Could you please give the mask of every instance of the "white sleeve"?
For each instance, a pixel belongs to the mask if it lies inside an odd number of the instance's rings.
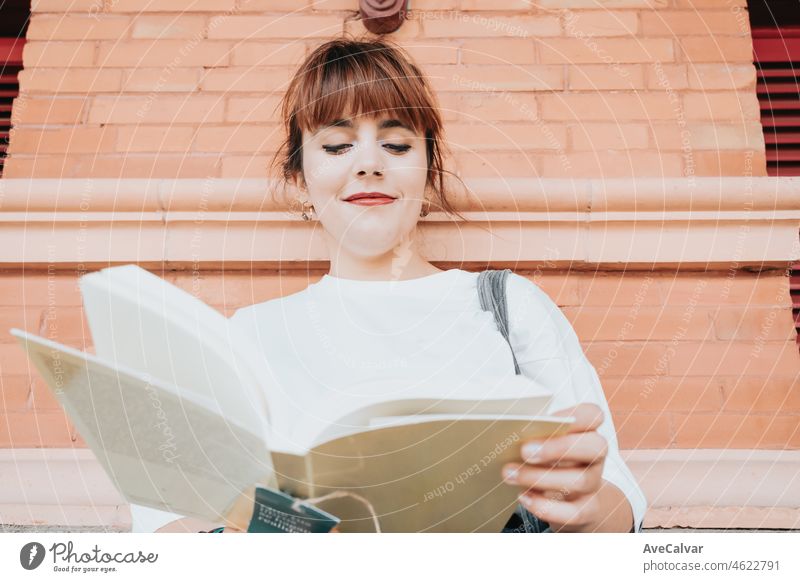
[[[602,473],[603,478],[618,487],[625,495],[631,505],[635,531],[640,532],[647,506],[647,501],[634,476],[620,455],[616,431],[604,392],[595,369],[587,359],[572,326],[556,304],[536,284],[512,272],[507,279],[507,293],[509,320],[509,335],[521,373],[552,389],[553,395],[550,412],[570,407],[583,402],[595,403],[603,412],[604,420],[597,432],[607,440],[608,450]]]
[[[151,533],[173,521],[187,517],[182,515],[152,508],[136,504],[130,504],[131,520],[131,533]]]

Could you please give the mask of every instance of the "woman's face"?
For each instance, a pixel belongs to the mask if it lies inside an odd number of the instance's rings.
[[[390,116],[362,117],[337,120],[312,132],[304,132],[302,151],[303,175],[309,199],[325,231],[338,243],[339,249],[360,257],[375,257],[382,256],[410,238],[416,226],[424,198],[428,168],[424,136]],[[364,202],[360,204],[346,201],[348,197],[360,193],[380,193],[395,198],[387,203]]]

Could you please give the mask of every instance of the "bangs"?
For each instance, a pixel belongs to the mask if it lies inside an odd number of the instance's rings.
[[[312,56],[292,82],[297,82],[295,96],[292,103],[286,103],[291,109],[283,119],[292,119],[301,130],[310,131],[343,118],[380,116],[398,119],[419,134],[424,135],[431,131],[438,133],[440,121],[435,100],[420,72],[414,64],[398,55],[396,49],[371,43],[329,43],[326,49]]]

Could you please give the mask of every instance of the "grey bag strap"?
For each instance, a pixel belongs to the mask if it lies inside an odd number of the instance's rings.
[[[479,274],[477,284],[480,304],[483,311],[492,311],[498,328],[510,346],[516,374],[521,376],[521,371],[518,364],[510,341],[506,289],[507,277],[512,272],[509,268],[502,270],[485,270]],[[522,524],[521,529],[512,529],[504,528],[503,532],[547,533],[551,531],[548,523],[539,519],[520,504],[516,504],[515,513],[521,518]]]
[[[477,284],[480,303],[482,310],[492,312],[498,328],[510,346],[516,374],[520,376],[521,372],[510,342],[506,290],[507,276],[512,272],[510,268],[501,270],[485,270],[479,273]]]

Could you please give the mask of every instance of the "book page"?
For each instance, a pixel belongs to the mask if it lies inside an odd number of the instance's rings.
[[[254,430],[259,424],[266,437],[273,416],[278,422],[285,422],[286,415],[281,412],[284,397],[280,390],[271,390],[274,384],[272,370],[268,363],[224,316],[192,295],[134,265],[108,268],[82,277],[79,282],[97,354],[110,362],[148,373],[168,383],[188,389],[220,402],[225,416],[232,418]]]
[[[99,358],[36,336],[13,330],[35,365],[117,488],[129,502],[208,520],[219,520],[244,489],[258,481],[274,482],[270,454],[262,435],[222,416],[219,403],[194,392],[167,385],[159,380],[131,370],[117,369]]]

